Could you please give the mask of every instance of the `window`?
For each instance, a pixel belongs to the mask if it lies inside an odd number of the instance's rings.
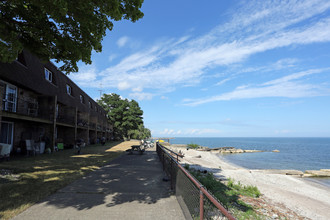
[[[89,108],[92,108],[92,104],[89,100]]]
[[[16,104],[17,94],[17,90],[16,86],[10,85],[11,84],[6,84],[5,89],[4,97],[3,102],[3,110],[11,112],[16,112]]]
[[[23,53],[19,53],[21,54],[18,54],[17,61],[23,65],[26,66],[26,63],[25,58]]]
[[[81,94],[80,97],[80,102],[84,104],[84,98]]]
[[[50,82],[52,82],[52,72],[50,71],[46,68],[44,68],[45,72],[44,70],[45,74],[45,79]]]
[[[97,106],[95,106],[95,110],[97,113]]]
[[[67,84],[66,86],[67,94],[72,95],[72,90],[71,86]]]

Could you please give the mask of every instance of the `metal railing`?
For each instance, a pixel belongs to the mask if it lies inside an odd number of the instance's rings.
[[[40,104],[38,100],[33,98],[25,99],[13,97],[12,96],[10,97],[4,98],[2,101],[2,108],[1,110],[6,112],[15,113],[21,115],[37,118],[45,119],[50,120],[51,118],[48,110],[40,108]]]
[[[197,180],[185,169],[179,164],[178,160],[180,155],[179,155],[172,151],[157,143],[157,153],[163,165],[163,169],[169,177],[171,182],[171,189],[175,190],[175,193],[179,203],[187,219],[221,219],[235,219],[221,204],[214,196],[209,193],[205,187]],[[176,160],[173,156],[172,155],[176,156]]]

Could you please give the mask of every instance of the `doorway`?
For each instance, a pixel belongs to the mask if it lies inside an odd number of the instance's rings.
[[[13,145],[13,139],[14,123],[12,122],[8,122],[2,121],[4,122],[1,122],[0,140],[0,143],[8,144]]]

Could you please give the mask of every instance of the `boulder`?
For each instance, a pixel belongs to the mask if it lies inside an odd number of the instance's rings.
[[[296,170],[286,170],[285,174],[288,175],[297,175],[302,176],[304,173],[302,171]]]

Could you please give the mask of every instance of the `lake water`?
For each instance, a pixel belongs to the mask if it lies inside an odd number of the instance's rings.
[[[330,138],[191,138],[180,138],[182,137],[171,140],[171,144],[188,144],[192,143],[211,148],[224,147],[233,147],[242,149],[261,150],[266,152],[254,153],[234,154],[220,156],[230,162],[249,169],[292,169],[304,171],[309,170],[330,169]],[[330,178],[312,178],[322,184],[330,187]],[[278,153],[270,152],[275,149],[281,151]]]

